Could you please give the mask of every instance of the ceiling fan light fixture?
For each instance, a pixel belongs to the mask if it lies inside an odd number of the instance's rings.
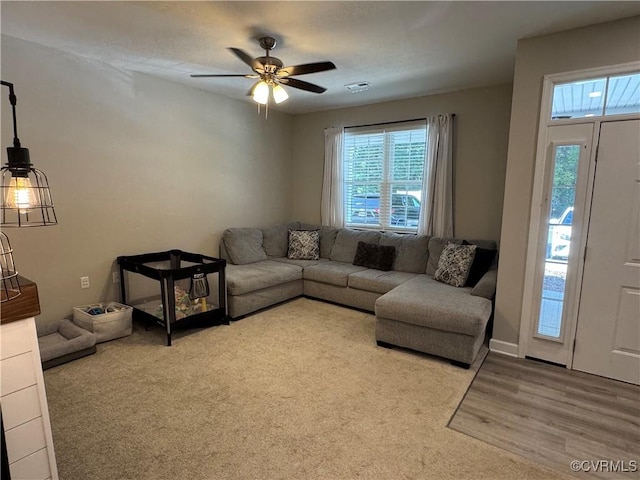
[[[289,87],[318,94],[325,92],[326,88],[291,77],[322,72],[336,69],[336,65],[329,61],[316,62],[296,65],[285,66],[281,59],[271,56],[270,52],[277,44],[275,38],[266,36],[258,39],[260,45],[265,51],[265,55],[255,58],[239,48],[229,48],[229,50],[253,71],[249,74],[192,74],[191,77],[239,77],[259,79],[250,90],[249,94],[258,105],[258,111],[260,111],[260,106],[264,106],[266,119],[270,95],[276,104],[286,101],[289,97],[288,92],[279,84],[281,83]]]
[[[285,101],[289,98],[289,96],[285,89],[280,85],[276,84],[273,88],[273,97],[276,104],[279,104]]]
[[[261,80],[254,86],[253,91],[253,100],[257,103],[265,106],[268,102],[269,92],[269,86],[265,81]]]

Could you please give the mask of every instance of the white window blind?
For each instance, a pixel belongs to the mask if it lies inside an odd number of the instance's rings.
[[[426,120],[367,127],[355,127],[345,129],[343,158],[344,216],[346,225],[352,227],[411,232],[417,232],[421,199],[425,197],[422,192],[426,146]]]

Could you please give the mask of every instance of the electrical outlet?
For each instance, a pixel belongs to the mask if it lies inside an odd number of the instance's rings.
[[[119,283],[120,281],[120,276],[119,271],[116,271],[112,272],[112,279],[113,283]]]
[[[81,283],[81,287],[82,289],[86,289],[90,288],[90,283],[88,275],[80,278]]]

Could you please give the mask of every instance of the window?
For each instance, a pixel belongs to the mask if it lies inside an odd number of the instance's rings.
[[[634,73],[579,81],[554,85],[551,119],[555,120],[601,116],[620,115],[640,112],[640,73]]]
[[[555,145],[553,157],[553,171],[551,189],[551,199],[549,207],[549,218],[546,237],[547,241],[537,332],[540,335],[556,338],[561,336],[564,305],[566,292],[566,286],[567,264],[569,257],[578,171],[581,149],[581,144]]]
[[[410,232],[417,232],[420,214],[420,204],[424,196],[422,192],[426,146],[426,121],[415,121],[372,127],[356,127],[345,129],[343,158],[344,200],[345,225],[353,227]]]

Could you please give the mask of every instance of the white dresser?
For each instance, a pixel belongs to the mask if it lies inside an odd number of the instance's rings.
[[[34,317],[20,318],[20,313],[16,315],[14,305],[8,305],[18,299],[3,303],[0,307],[0,315],[2,319],[0,326],[0,398],[9,467],[12,480],[58,479],[54,449],[44,382]],[[33,308],[20,308],[25,312],[33,314]],[[35,298],[37,303],[37,289]]]

